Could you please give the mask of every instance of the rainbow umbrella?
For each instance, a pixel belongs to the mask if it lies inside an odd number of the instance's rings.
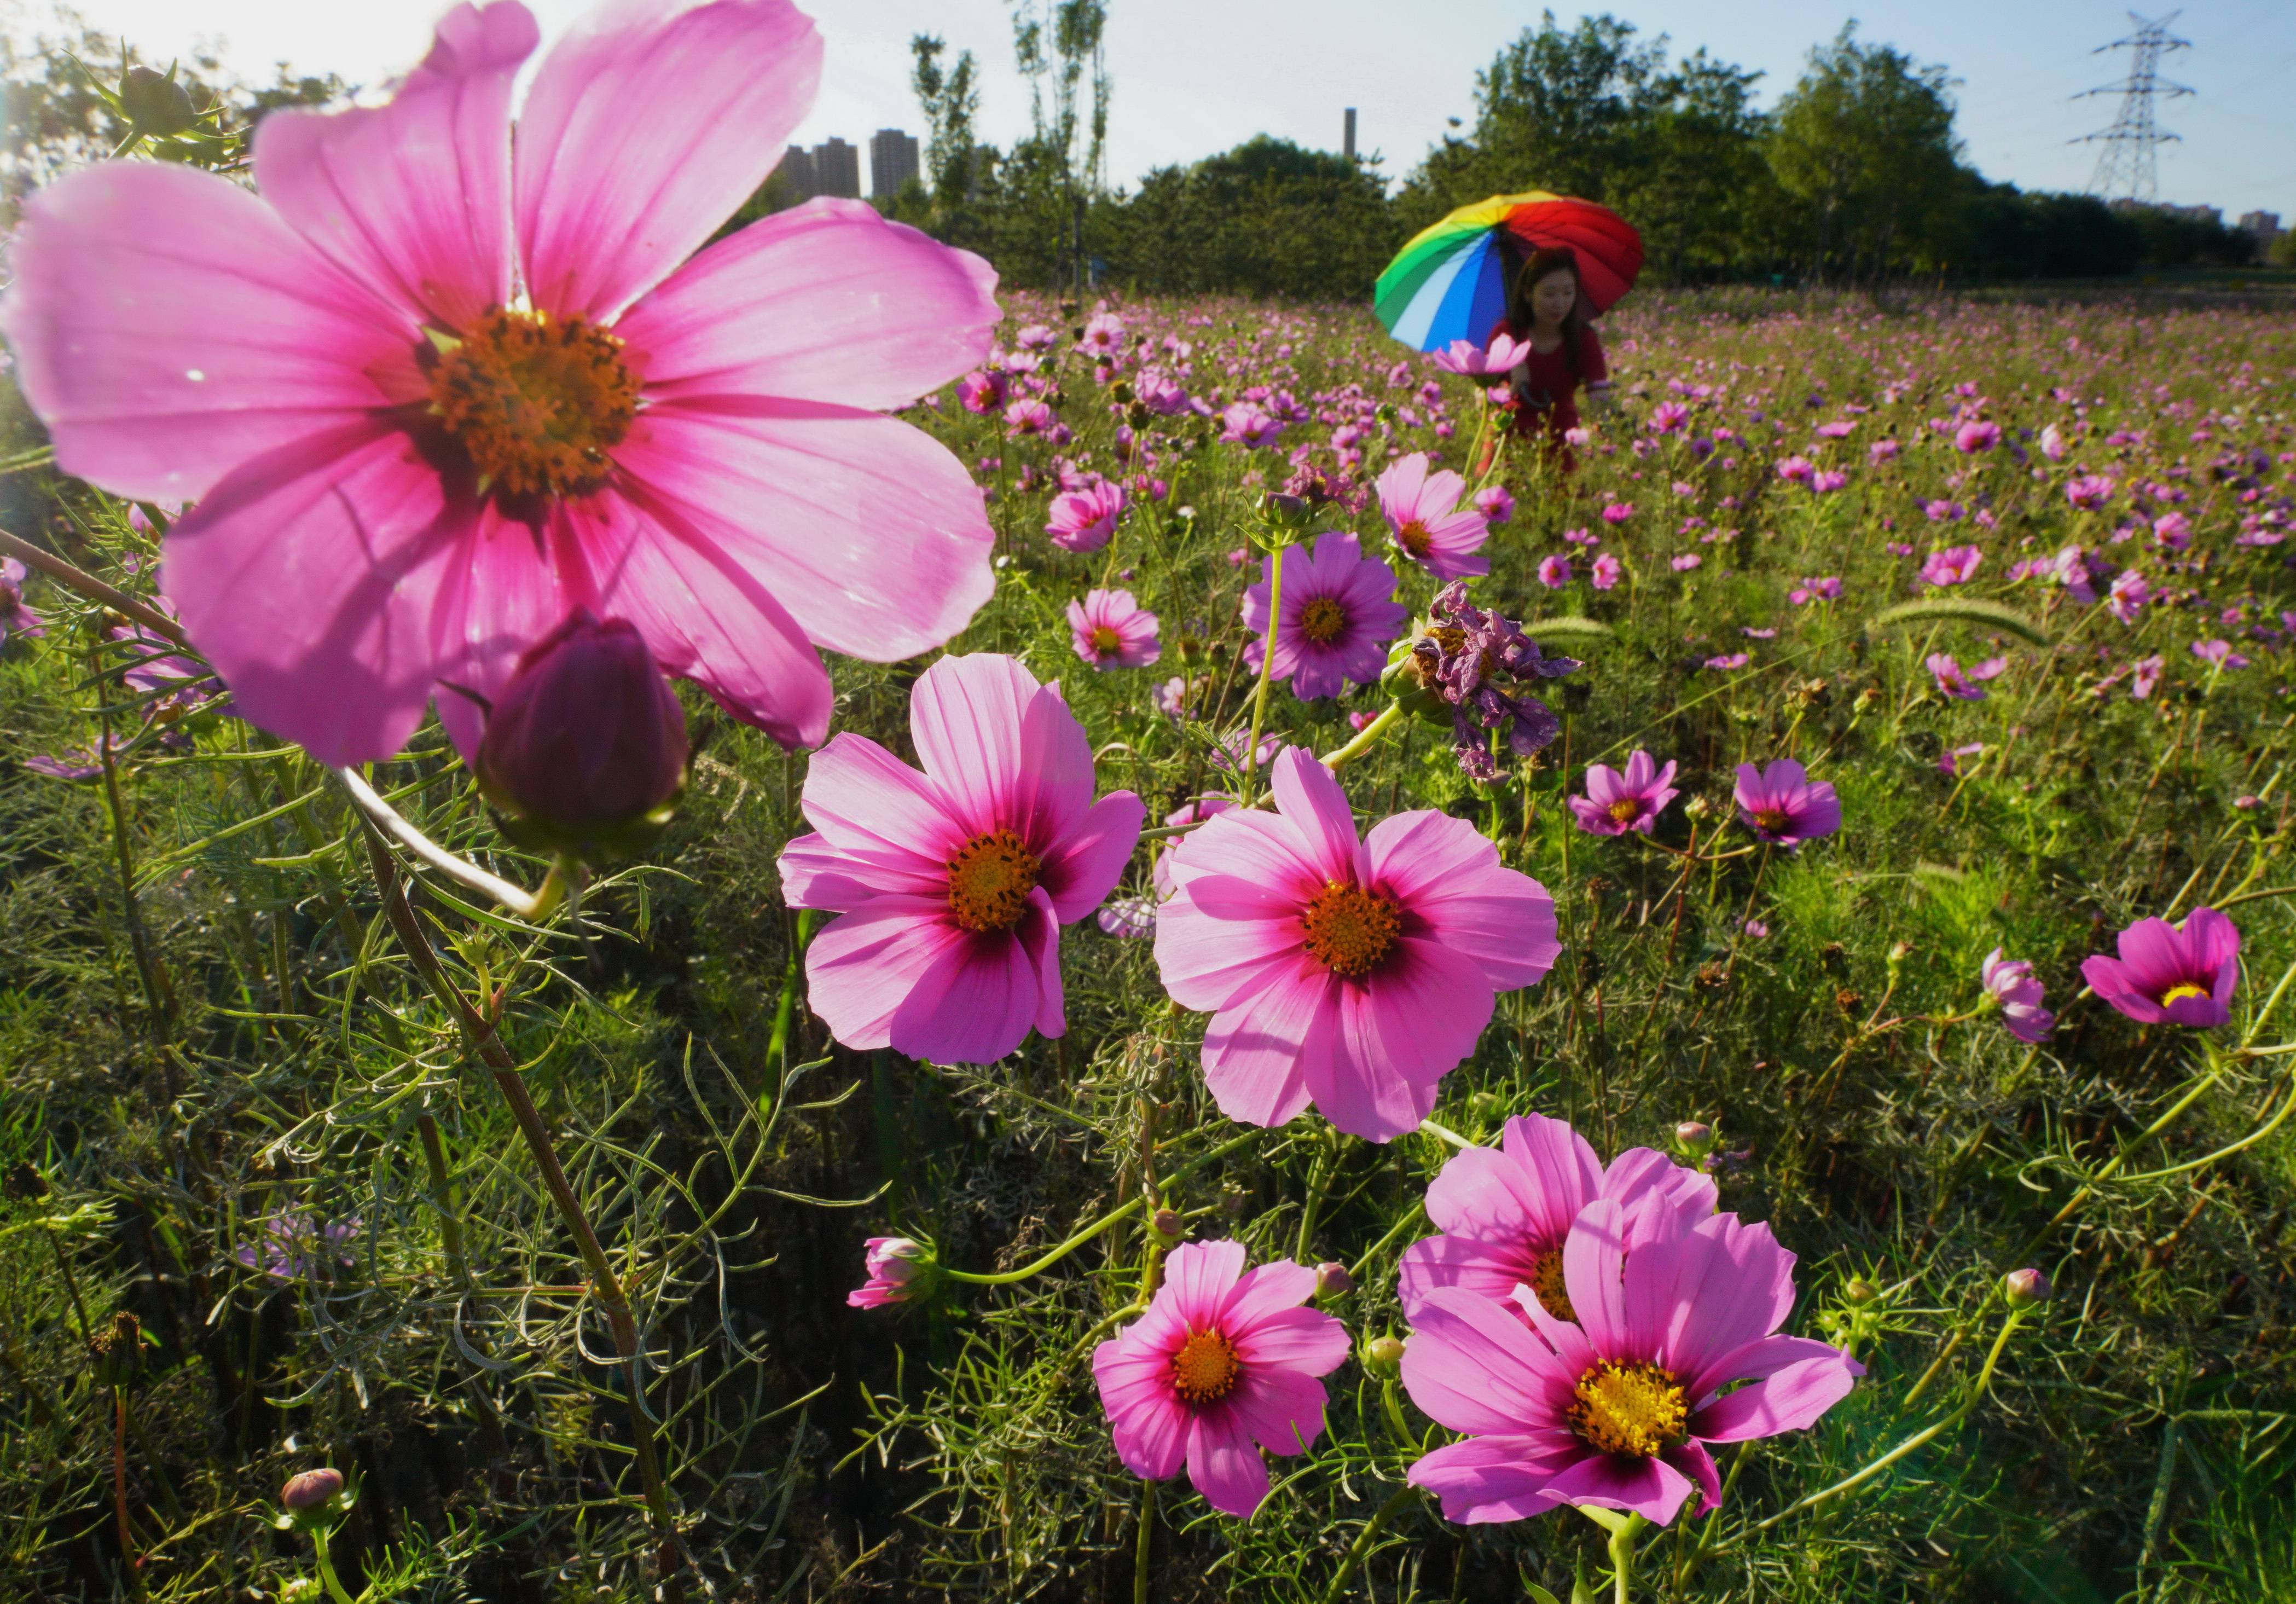
[[[1576,256],[1583,291],[1596,312],[1604,311],[1630,288],[1643,262],[1643,247],[1637,231],[1614,212],[1595,202],[1539,191],[1493,197],[1456,210],[1409,241],[1378,278],[1374,312],[1397,340],[1423,350],[1438,350],[1462,338],[1483,346],[1505,311],[1505,258],[1500,246],[1503,234],[1521,256],[1538,249],[1570,248]]]

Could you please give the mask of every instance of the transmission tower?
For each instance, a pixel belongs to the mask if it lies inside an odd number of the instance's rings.
[[[2133,50],[2130,72],[2123,82],[2094,88],[2075,98],[2118,95],[2121,103],[2111,127],[2073,142],[2103,144],[2090,188],[2103,199],[2124,198],[2149,204],[2158,202],[2157,146],[2181,136],[2156,127],[2153,111],[2155,96],[2172,98],[2194,94],[2194,90],[2159,77],[2160,59],[2169,52],[2190,48],[2190,41],[2169,35],[2168,29],[2180,11],[2156,21],[2129,12],[2137,31],[2091,53],[2098,53],[2127,48]]]

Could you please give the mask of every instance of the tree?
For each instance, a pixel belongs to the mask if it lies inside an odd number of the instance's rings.
[[[1177,294],[1221,290],[1320,300],[1367,298],[1378,273],[1402,239],[1379,177],[1371,164],[1261,135],[1226,152],[1185,167],[1160,168],[1145,177],[1137,193],[1109,214],[1112,267],[1119,276],[1145,289]]]
[[[979,152],[973,127],[980,100],[975,59],[970,51],[961,52],[947,72],[939,65],[946,43],[939,37],[918,33],[910,41],[914,62],[912,82],[929,126],[925,171],[935,204],[951,209],[967,201],[973,190]]]

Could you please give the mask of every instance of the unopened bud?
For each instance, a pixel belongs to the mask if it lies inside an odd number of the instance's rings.
[[[160,137],[181,134],[194,126],[198,112],[186,88],[172,78],[144,66],[130,67],[123,76],[118,94],[122,107],[137,134]]]
[[[1881,1295],[1878,1288],[1862,1278],[1854,1278],[1843,1287],[1842,1296],[1845,1302],[1853,1307],[1862,1307],[1874,1302]]]
[[[290,1578],[280,1584],[278,1594],[280,1604],[317,1604],[323,1595],[322,1584],[316,1577],[299,1576]]]
[[[1322,1299],[1336,1298],[1352,1291],[1355,1284],[1347,1268],[1338,1262],[1324,1262],[1316,1268],[1316,1296]]]
[[[1710,799],[1702,794],[1692,797],[1685,805],[1685,816],[1694,819],[1704,819],[1713,812],[1713,805]]]
[[[1677,1148],[1693,1161],[1702,1160],[1712,1151],[1718,1139],[1713,1128],[1705,1123],[1697,1121],[1684,1121],[1676,1125],[1674,1135]]]
[[[579,852],[635,851],[659,828],[683,787],[689,750],[683,707],[635,626],[620,619],[600,620],[586,608],[578,608],[521,656],[516,670],[494,703],[474,765],[482,792],[510,818],[512,837],[537,848]]]
[[[2038,1268],[2028,1267],[2009,1273],[2004,1278],[2003,1287],[2005,1300],[2012,1310],[2030,1309],[2047,1301],[2053,1294],[2053,1287],[2046,1275]]]
[[[1404,1340],[1390,1334],[1368,1339],[1361,1348],[1361,1361],[1366,1370],[1375,1375],[1390,1376],[1398,1373],[1405,1350]]]
[[[287,1481],[280,1494],[281,1505],[290,1512],[301,1513],[319,1509],[337,1498],[344,1485],[344,1478],[340,1472],[332,1468],[320,1468],[299,1473]]]
[[[1186,1230],[1185,1219],[1178,1212],[1168,1207],[1158,1207],[1152,1215],[1151,1225],[1155,1234],[1168,1242],[1177,1241],[1185,1236]]]

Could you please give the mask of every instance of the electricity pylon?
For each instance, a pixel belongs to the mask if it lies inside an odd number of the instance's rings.
[[[2134,53],[2129,75],[2123,82],[2095,88],[2076,98],[2119,94],[2121,103],[2112,125],[2073,143],[2103,143],[2090,191],[2105,199],[2125,198],[2152,205],[2158,199],[2157,146],[2181,136],[2156,127],[2153,107],[2155,96],[2172,98],[2194,94],[2193,89],[2159,77],[2160,59],[2169,52],[2190,48],[2190,42],[2168,33],[2179,11],[2154,21],[2130,12],[2137,31],[2091,53],[2095,54],[2129,47]]]

